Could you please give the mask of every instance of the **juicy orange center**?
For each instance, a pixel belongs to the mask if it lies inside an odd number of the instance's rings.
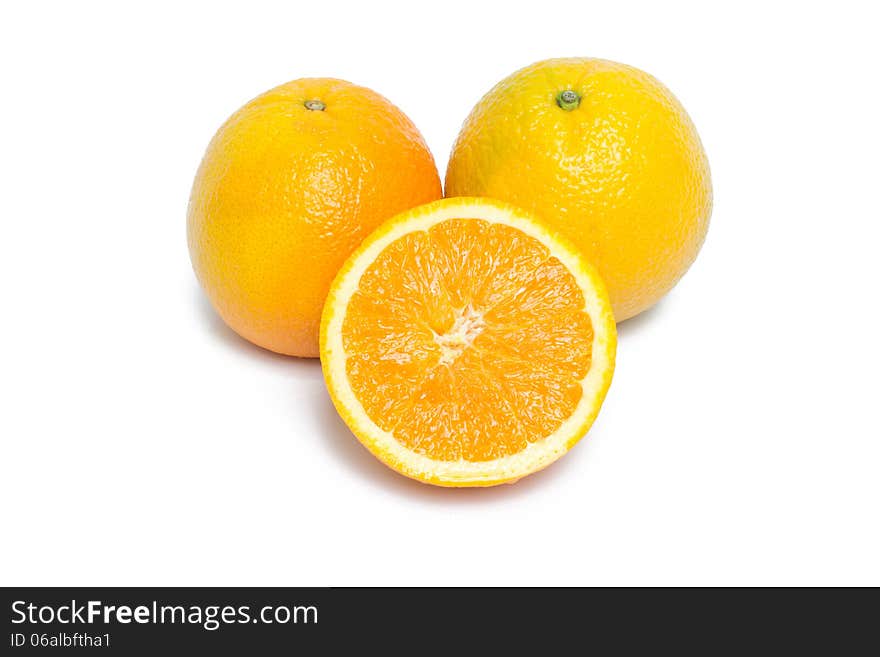
[[[365,271],[349,303],[343,325],[347,375],[354,392],[370,419],[408,448],[436,460],[485,461],[514,454],[554,432],[574,410],[582,395],[581,381],[590,369],[593,328],[575,277],[538,240],[513,227],[474,219],[449,219],[423,231],[410,233],[389,244]]]

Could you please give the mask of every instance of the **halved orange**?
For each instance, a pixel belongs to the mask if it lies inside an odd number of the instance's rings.
[[[613,375],[616,344],[615,324],[605,287],[595,269],[570,245],[524,211],[491,199],[453,198],[426,204],[392,218],[366,239],[343,266],[333,282],[322,316],[320,351],[326,383],[335,406],[354,434],[376,457],[398,472],[426,483],[447,486],[488,486],[513,481],[545,467],[563,455],[588,431],[599,410]]]

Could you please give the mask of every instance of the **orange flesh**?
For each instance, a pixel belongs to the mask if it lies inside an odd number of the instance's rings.
[[[451,219],[424,231],[409,233],[387,246],[364,273],[349,303],[343,325],[343,344],[347,355],[346,368],[351,387],[370,419],[408,448],[436,460],[486,461],[513,454],[551,434],[573,412],[583,392],[580,383],[590,368],[593,331],[589,316],[584,311],[584,298],[572,274],[538,241],[515,228],[476,219]]]

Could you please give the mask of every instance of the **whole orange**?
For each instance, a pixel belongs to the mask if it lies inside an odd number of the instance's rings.
[[[696,257],[707,233],[712,203],[712,190],[708,163],[696,129],[681,104],[665,86],[645,72],[626,65],[598,59],[574,58],[545,60],[520,70],[496,85],[475,107],[461,130],[447,168],[446,196],[486,196],[501,199],[531,211],[572,241],[598,269],[607,286],[616,319],[622,321],[650,307],[675,285]]]
[[[281,354],[317,357],[321,311],[331,282],[342,264],[367,235],[384,220],[410,208],[442,197],[441,185],[433,157],[416,127],[400,110],[374,91],[338,79],[298,79],[270,90],[244,105],[223,124],[208,146],[193,185],[188,212],[188,243],[194,271],[216,311],[233,330],[253,343]]]

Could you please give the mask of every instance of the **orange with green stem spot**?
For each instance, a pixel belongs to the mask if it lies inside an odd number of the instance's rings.
[[[431,154],[414,124],[388,100],[368,89],[335,79],[301,79],[276,87],[246,104],[226,121],[211,141],[194,181],[188,210],[188,243],[194,271],[216,311],[233,330],[257,345],[286,355],[317,357],[320,315],[329,286],[342,263],[371,231],[394,214],[441,196],[440,180]]]
[[[474,108],[458,136],[447,168],[446,196],[483,196],[505,200],[531,211],[573,242],[598,269],[605,281],[618,322],[648,309],[672,288],[694,261],[707,233],[712,203],[712,189],[708,162],[695,126],[676,97],[654,77],[633,67],[600,59],[573,58],[544,60],[519,71],[497,84]]]

